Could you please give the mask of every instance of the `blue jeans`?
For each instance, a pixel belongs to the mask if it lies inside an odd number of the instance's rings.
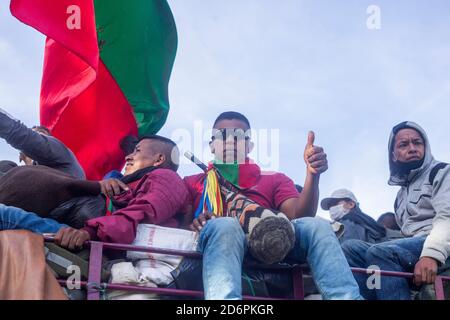
[[[375,266],[382,270],[390,271],[409,272],[413,272],[415,265],[419,260],[426,237],[415,237],[395,240],[377,244],[371,244],[358,240],[347,240],[342,245],[343,250],[351,267],[364,268],[371,266]],[[369,289],[368,283],[368,275],[360,274],[354,276],[358,283],[362,295],[367,299],[376,300],[410,300],[411,296],[410,287],[408,279],[396,277],[389,277],[385,276],[381,277],[380,284],[378,288]]]
[[[31,213],[15,207],[6,206],[0,203],[0,231],[9,230],[27,230],[36,233],[54,233],[58,232],[60,228],[68,226],[59,223],[52,219],[42,218],[33,213]]]
[[[287,257],[299,263],[308,263],[318,288],[324,299],[361,299],[358,286],[354,278],[336,237],[330,225],[326,220],[318,218],[302,218],[291,221],[295,227],[296,239],[294,248]],[[208,221],[200,233],[198,250],[203,254],[203,281],[205,292],[205,299],[213,299],[218,300],[242,298],[241,276],[242,270],[242,264],[246,250],[246,238],[239,222],[233,218],[217,218]]]

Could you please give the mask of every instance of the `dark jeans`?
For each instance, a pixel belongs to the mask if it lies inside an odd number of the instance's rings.
[[[347,240],[342,244],[342,248],[350,266],[358,268],[367,268],[373,266],[386,271],[413,272],[415,265],[419,260],[426,237],[416,237],[395,240],[376,244],[372,244],[357,240]],[[357,280],[361,293],[365,299],[374,300],[411,300],[410,286],[411,280],[403,278],[387,276],[382,276],[379,288],[369,289],[367,283],[368,275],[355,273],[355,279]]]

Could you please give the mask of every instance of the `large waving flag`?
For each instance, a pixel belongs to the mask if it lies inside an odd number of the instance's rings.
[[[106,172],[124,167],[124,155],[119,142],[128,135],[153,134],[160,130],[166,120],[169,110],[168,85],[177,49],[177,34],[174,19],[166,0],[11,0],[10,10],[14,16],[47,36],[41,94],[41,124],[47,127],[74,152],[85,170],[89,179],[101,179]]]

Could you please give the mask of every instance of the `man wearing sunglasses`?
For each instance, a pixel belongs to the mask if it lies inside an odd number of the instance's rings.
[[[263,207],[281,212],[291,221],[295,232],[294,248],[288,253],[288,258],[300,263],[307,262],[310,266],[322,295],[324,299],[360,299],[359,289],[330,225],[326,220],[314,218],[318,204],[320,174],[327,170],[328,164],[323,148],[314,145],[314,132],[309,133],[304,153],[304,160],[306,164],[307,174],[302,193],[298,192],[292,180],[283,174],[262,172],[258,166],[247,157],[254,147],[250,134],[250,123],[245,116],[237,112],[225,112],[218,117],[214,124],[210,147],[215,158],[212,164],[219,173],[236,187],[243,196]],[[247,240],[242,227],[237,219],[230,217],[219,217],[201,208],[201,202],[206,174],[200,174],[184,178],[192,198],[192,210],[202,211],[192,222],[192,228],[199,232],[199,250],[203,255],[203,282],[206,299],[242,299],[241,273],[244,256],[247,250]]]

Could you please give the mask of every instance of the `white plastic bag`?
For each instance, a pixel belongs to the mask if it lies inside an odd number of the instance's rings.
[[[152,286],[151,283],[147,285],[148,281],[147,279],[140,277],[139,273],[136,269],[131,262],[120,262],[122,263],[117,263],[112,266],[111,271],[111,278],[110,283],[115,284],[136,284],[141,285]]]
[[[144,246],[176,250],[195,251],[197,247],[197,242],[198,234],[195,232],[187,230],[174,228],[169,228],[151,224],[138,224],[136,237],[132,245],[139,246]],[[162,261],[172,264],[177,264],[181,257],[171,255],[145,252],[127,251],[127,258],[132,260],[151,259]]]
[[[136,246],[146,246],[167,249],[189,251],[196,251],[198,240],[198,235],[196,232],[180,229],[170,228],[147,224],[138,225],[136,238],[132,244]],[[166,285],[173,281],[171,272],[177,268],[183,257],[166,254],[142,252],[128,251],[127,258],[136,261],[135,266],[141,277],[158,285]]]
[[[158,285],[168,285],[174,280],[171,273],[178,265],[172,265],[162,261],[150,259],[141,260],[137,261],[135,267],[139,273],[141,281],[146,281],[154,283]]]

